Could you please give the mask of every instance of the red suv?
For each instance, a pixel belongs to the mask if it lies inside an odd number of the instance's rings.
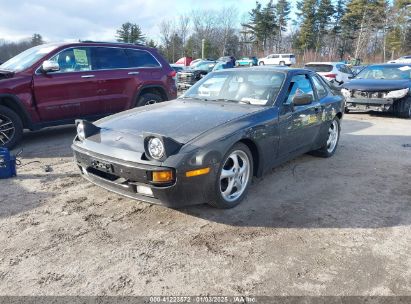
[[[22,137],[23,129],[37,130],[44,127],[75,123],[75,119],[82,118],[92,120],[131,108],[168,100],[176,98],[177,92],[175,84],[175,72],[159,53],[154,49],[139,45],[116,43],[79,42],[81,43],[49,44],[34,47],[23,52],[6,62],[0,65],[0,147],[12,148]]]

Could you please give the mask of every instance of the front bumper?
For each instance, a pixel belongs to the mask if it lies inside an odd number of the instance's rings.
[[[213,166],[208,174],[194,177],[185,177],[185,171],[178,168],[169,168],[136,163],[113,158],[80,148],[73,143],[72,147],[74,154],[75,162],[79,168],[83,177],[89,181],[105,189],[130,198],[154,204],[159,204],[174,208],[190,205],[201,204],[209,202],[212,198],[214,191],[215,178],[218,168],[217,164]],[[175,178],[174,182],[166,185],[156,185],[149,181],[149,176],[152,171],[170,169],[174,170]],[[137,191],[137,186],[143,186],[148,187],[152,190],[152,195],[142,194]],[[96,163],[104,164],[110,167],[110,173],[103,166],[95,166]]]

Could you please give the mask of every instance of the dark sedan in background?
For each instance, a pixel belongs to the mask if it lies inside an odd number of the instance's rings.
[[[99,120],[93,124],[86,121],[77,121],[78,134],[72,146],[77,166],[86,179],[104,188],[132,198],[173,207],[195,204],[208,203],[219,208],[232,208],[244,198],[253,176],[259,177],[275,166],[301,154],[309,152],[322,157],[330,157],[336,151],[340,135],[340,122],[342,118],[344,101],[342,96],[325,81],[313,72],[302,69],[259,67],[222,70],[208,74],[177,100],[134,109]]]
[[[371,110],[388,111],[393,113],[399,117],[406,118],[411,118],[411,64],[381,64],[368,66],[364,69],[356,76],[347,83],[343,85],[342,93],[346,99],[346,111],[353,110]]]

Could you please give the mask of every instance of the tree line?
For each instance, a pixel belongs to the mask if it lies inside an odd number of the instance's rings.
[[[201,40],[205,39],[206,57],[216,58],[223,55],[244,56],[255,55],[262,56],[271,53],[292,52],[301,56],[303,61],[320,60],[338,60],[350,58],[359,58],[369,62],[385,61],[411,52],[411,0],[300,0],[293,6],[294,1],[286,0],[272,0],[264,2],[257,1],[255,6],[247,15],[240,18],[238,10],[234,7],[227,7],[220,10],[209,10],[193,11],[189,14],[180,16],[173,20],[163,21],[160,25],[161,42],[159,46],[160,51],[172,62],[181,56],[201,57]]]
[[[7,60],[16,55],[27,49],[44,43],[44,41],[41,35],[36,33],[35,32],[30,39],[26,39],[18,42],[6,42],[5,40],[1,39],[0,40],[0,63],[7,61]]]
[[[117,31],[115,39],[121,42],[144,44],[158,49],[170,62],[174,62],[179,58],[186,56],[197,58],[202,57],[202,46],[204,45],[205,58],[216,58],[227,55],[238,57],[245,56],[262,56],[271,53],[292,52],[298,55],[303,62],[318,60],[338,60],[350,58],[360,58],[366,62],[380,62],[411,53],[411,0],[300,0],[296,2],[289,0],[256,1],[255,7],[247,13],[241,15],[238,9],[234,6],[212,9],[194,10],[171,19],[165,19],[158,24],[159,37],[156,41],[148,38],[137,23],[125,22]],[[41,35],[35,33],[30,40],[10,43],[0,40],[0,62],[31,46],[43,43]]]

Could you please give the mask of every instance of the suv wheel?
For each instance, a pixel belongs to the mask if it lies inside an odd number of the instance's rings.
[[[285,62],[284,61],[280,61],[279,65],[281,66],[285,66]]]
[[[23,132],[23,125],[21,120],[19,116],[15,112],[4,106],[0,106],[0,147],[4,147],[10,149],[14,147],[20,140],[22,136]]]
[[[265,65],[266,64],[262,61],[258,64],[261,66]]]
[[[163,101],[162,97],[156,94],[152,93],[145,93],[140,96],[136,105],[138,107],[153,104],[158,103]]]

